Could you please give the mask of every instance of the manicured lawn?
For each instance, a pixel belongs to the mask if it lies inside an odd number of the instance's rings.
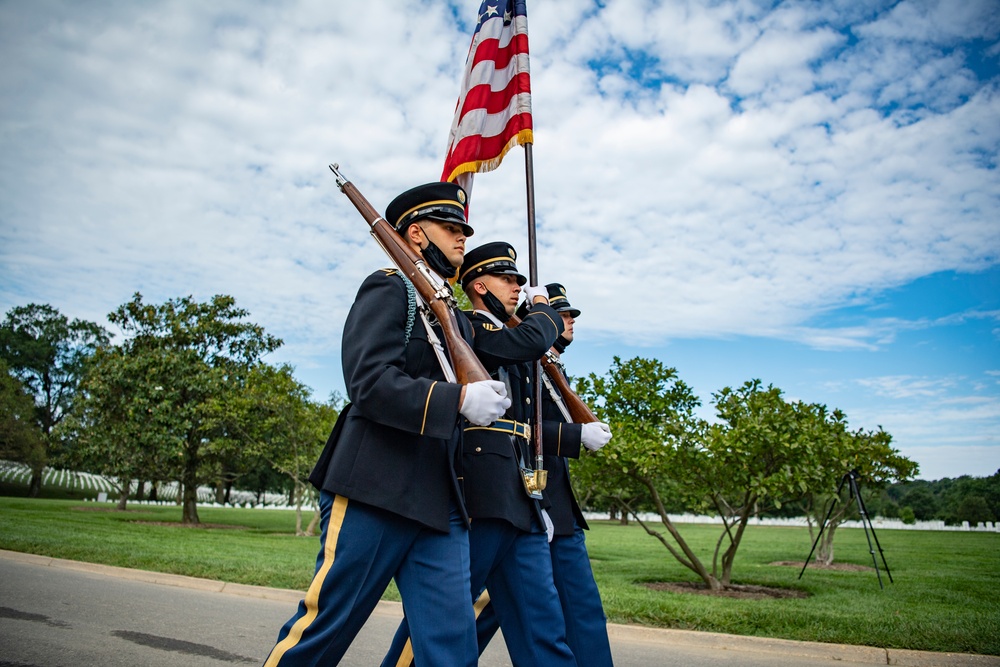
[[[587,541],[609,620],[616,622],[780,638],[911,649],[1000,655],[999,534],[884,530],[877,532],[895,583],[882,572],[885,589],[881,591],[874,570],[847,572],[810,569],[798,580],[799,568],[772,564],[779,561],[802,561],[812,545],[806,528],[749,527],[734,567],[734,583],[796,589],[809,593],[804,599],[738,599],[650,590],[643,582],[694,582],[694,575],[677,563],[660,544],[636,526],[594,521]],[[110,504],[0,497],[0,548],[56,557],[257,585],[304,590],[311,577],[319,540],[293,536],[294,512],[278,510],[199,508],[201,522],[221,527],[181,528],[179,507],[132,506],[128,512],[116,512]],[[837,562],[872,566],[865,535],[861,529],[839,529],[836,540]],[[706,559],[719,535],[717,526],[684,524],[680,530]],[[395,599],[394,588],[386,596]]]

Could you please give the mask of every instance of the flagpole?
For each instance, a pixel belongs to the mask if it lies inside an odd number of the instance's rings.
[[[533,388],[533,409],[534,417],[531,431],[536,460],[535,465],[535,479],[536,485],[540,491],[545,488],[547,475],[544,468],[542,437],[542,414],[541,359],[535,361],[532,367],[531,381]],[[524,144],[525,154],[526,194],[528,235],[529,284],[536,287],[539,283],[538,278],[536,240],[535,209],[533,163],[533,145],[530,141]]]

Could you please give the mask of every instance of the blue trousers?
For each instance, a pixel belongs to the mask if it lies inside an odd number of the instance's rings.
[[[322,492],[320,498],[322,524],[321,549],[317,558],[315,575],[295,615],[283,626],[264,667],[330,665],[338,663],[374,609],[391,579],[395,579],[407,618],[412,618],[412,649],[416,660],[425,665],[476,665],[475,620],[469,597],[469,532],[457,510],[452,512],[451,529],[447,534],[431,530],[414,521],[374,507]]]
[[[557,592],[554,587],[548,545],[544,531],[525,533],[504,520],[474,519],[470,533],[471,599],[476,601],[485,588],[489,593],[490,603],[503,634],[512,664],[516,667],[576,666],[577,662],[566,643],[565,625]],[[411,617],[407,614],[397,631],[390,649],[382,663],[383,667],[414,664],[418,667],[431,667],[432,663],[422,662],[415,654],[411,657],[406,645],[409,632],[406,624]]]
[[[555,536],[549,545],[551,557],[554,582],[558,593],[566,625],[567,642],[581,667],[610,667],[613,663],[607,629],[606,619],[597,586],[592,573],[583,530],[578,525],[571,536]],[[493,604],[477,604],[477,620],[476,624],[478,649],[481,655],[500,626]]]

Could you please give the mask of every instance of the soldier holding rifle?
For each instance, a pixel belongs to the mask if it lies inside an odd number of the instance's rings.
[[[322,543],[313,580],[295,615],[284,625],[265,665],[337,665],[380,599],[390,580],[395,579],[411,624],[414,656],[424,665],[475,665],[477,661],[474,615],[469,599],[469,520],[460,485],[462,416],[475,425],[489,425],[510,406],[503,384],[490,379],[469,349],[473,333],[466,318],[456,313],[447,280],[464,261],[466,238],[473,233],[464,216],[465,192],[453,183],[432,183],[414,188],[393,199],[383,220],[349,182],[332,166],[340,187],[368,221],[374,235],[398,267],[375,272],[363,282],[344,326],[342,361],[350,404],[344,408],[310,479],[321,491]]]
[[[475,311],[469,315],[475,331],[474,351],[491,375],[505,384],[513,404],[503,417],[489,426],[466,425],[463,462],[467,503],[473,521],[470,536],[471,584],[469,601],[479,598],[485,586],[496,610],[512,663],[517,666],[577,665],[565,641],[565,630],[559,600],[553,584],[546,525],[552,526],[541,506],[542,491],[534,487],[529,420],[533,412],[529,362],[536,361],[549,349],[563,329],[562,318],[548,305],[544,287],[522,287],[527,279],[517,271],[515,250],[507,243],[495,241],[468,252],[459,277]],[[415,620],[407,614],[382,665],[426,665],[406,647],[406,622]],[[514,312],[523,288],[531,308],[517,327],[509,328],[504,325]]]
[[[583,532],[588,526],[572,489],[567,458],[578,458],[582,450],[598,451],[610,441],[610,427],[601,423],[570,388],[561,363],[561,354],[573,340],[575,319],[581,312],[571,305],[561,283],[546,284],[549,302],[563,320],[564,328],[547,356],[543,384],[543,439],[548,480],[544,493],[554,533],[549,545],[554,579],[565,621],[567,642],[580,665],[593,667],[613,665],[604,611],[591,567]],[[477,631],[480,654],[499,628],[493,604],[484,604],[477,615]],[[519,308],[517,316],[524,316],[526,312]]]
[[[546,446],[545,465],[550,474],[545,494],[551,505],[549,510],[554,526],[554,536],[550,544],[553,574],[565,617],[568,642],[581,665],[596,666],[613,665],[604,610],[592,571],[583,532],[588,526],[572,489],[567,458],[578,458],[582,447],[590,451],[598,451],[610,441],[611,433],[607,425],[596,421],[576,425],[567,406],[567,397],[546,374],[543,378],[543,418],[547,429],[556,430],[556,434],[546,433],[546,444],[555,440],[555,452],[550,445]],[[552,283],[546,286],[551,304],[563,320],[565,329],[552,350],[557,371],[564,376],[560,355],[573,340],[575,319],[581,312],[571,305],[562,284]]]

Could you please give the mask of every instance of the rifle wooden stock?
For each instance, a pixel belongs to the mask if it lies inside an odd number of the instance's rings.
[[[590,408],[572,389],[556,362],[547,353],[540,361],[543,370],[558,390],[569,413],[573,423],[591,423],[599,421]],[[507,326],[515,327],[522,321],[514,314],[506,322]]]
[[[417,291],[429,306],[440,324],[443,337],[459,384],[492,379],[460,332],[455,311],[448,302],[453,298],[449,287],[436,285],[425,262],[379,214],[353,184],[340,175],[338,164],[329,167],[337,177],[337,185],[368,223],[372,234],[396,266],[412,283]]]

